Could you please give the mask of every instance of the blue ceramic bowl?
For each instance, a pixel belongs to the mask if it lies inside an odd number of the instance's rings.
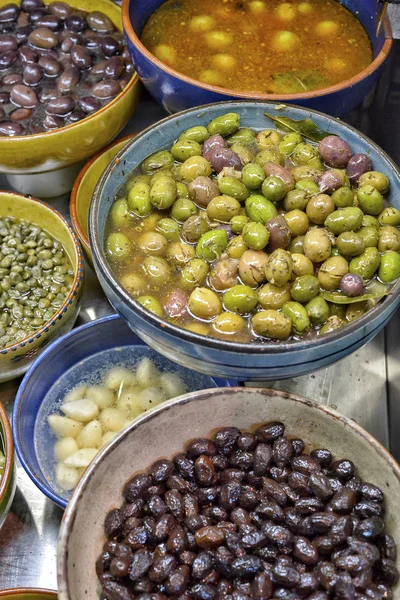
[[[323,111],[334,116],[340,116],[349,111],[362,101],[376,82],[381,73],[383,65],[392,47],[392,40],[386,39],[391,25],[385,24],[377,37],[376,30],[382,5],[376,0],[342,0],[341,3],[357,16],[369,35],[372,44],[374,60],[369,66],[352,78],[325,89],[297,94],[275,95],[229,90],[225,88],[206,84],[180,73],[164,64],[148,51],[140,41],[140,37],[145,24],[154,11],[162,4],[165,0],[147,0],[143,3],[139,0],[123,0],[122,10],[124,31],[127,39],[127,45],[139,77],[152,95],[168,112],[173,113],[203,104],[244,98],[260,101],[276,101],[291,103]]]
[[[161,371],[177,372],[185,382],[189,391],[193,391],[216,387],[232,387],[238,382],[211,378],[177,366],[155,352],[136,336],[118,315],[111,315],[79,327],[50,345],[34,363],[24,378],[18,391],[14,407],[12,422],[15,447],[20,460],[28,475],[41,491],[62,508],[66,506],[71,494],[60,489],[55,480],[55,460],[53,456],[53,450],[56,439],[47,423],[47,417],[55,412],[60,405],[65,394],[73,388],[83,382],[98,383],[101,379],[101,373],[114,366],[133,366],[144,356],[151,358]]]
[[[183,365],[214,376],[260,381],[280,379],[299,376],[329,365],[353,352],[368,341],[381,330],[391,317],[399,304],[400,292],[400,282],[395,285],[391,294],[380,304],[363,316],[340,330],[320,338],[291,342],[257,344],[253,343],[243,344],[210,338],[185,330],[165,321],[146,310],[122,288],[109,265],[104,250],[105,227],[107,217],[117,191],[130,173],[150,154],[162,148],[171,147],[182,131],[195,125],[205,125],[217,116],[230,112],[240,113],[242,125],[260,130],[273,125],[263,112],[298,119],[311,117],[318,126],[325,131],[342,136],[351,146],[354,153],[367,152],[371,157],[374,168],[387,174],[391,184],[389,199],[392,205],[400,209],[400,171],[393,161],[374,143],[355,129],[333,118],[313,111],[291,106],[284,109],[276,103],[230,102],[216,104],[189,110],[167,118],[144,131],[122,149],[104,172],[95,190],[89,216],[89,234],[95,268],[101,284],[109,300],[120,315],[126,319],[134,331],[147,343],[165,356]]]

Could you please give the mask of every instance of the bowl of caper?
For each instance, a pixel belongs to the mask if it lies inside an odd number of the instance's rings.
[[[59,212],[39,200],[4,191],[0,195],[0,381],[7,381],[23,374],[43,348],[56,337],[70,330],[78,315],[83,276],[83,259],[78,239],[68,222]]]
[[[352,127],[315,111],[275,103],[229,102],[191,109],[168,118],[138,135],[120,151],[104,172],[95,191],[89,217],[89,234],[96,272],[111,303],[147,343],[171,359],[211,375],[246,380],[264,380],[298,376],[329,365],[358,349],[382,329],[398,307],[400,295],[400,170],[380,148]]]

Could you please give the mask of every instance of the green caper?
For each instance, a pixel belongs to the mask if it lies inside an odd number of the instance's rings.
[[[326,322],[329,317],[330,313],[329,306],[325,299],[320,296],[316,296],[307,303],[306,306],[307,313],[312,323],[316,325],[322,325]]]
[[[260,152],[256,154],[255,159],[255,163],[263,167],[267,163],[271,162],[279,165],[284,166],[284,157],[279,153],[277,149],[270,148],[270,149],[261,150]]]
[[[269,176],[263,181],[262,186],[262,194],[270,201],[275,203],[281,201],[285,196],[287,192],[287,189],[285,184],[281,178],[274,176]]]
[[[292,235],[295,236],[304,235],[308,231],[309,227],[309,220],[307,214],[302,211],[298,209],[293,210],[288,212],[283,215]]]
[[[162,285],[168,282],[170,278],[171,272],[170,267],[167,261],[159,256],[154,256],[144,258],[142,264],[142,268],[144,273],[152,284],[157,286]]]
[[[200,144],[204,142],[209,136],[207,128],[203,126],[195,126],[186,130],[180,135],[179,140],[186,139],[184,140],[194,141]]]
[[[252,317],[251,321],[254,332],[256,335],[273,339],[284,339],[288,338],[291,332],[292,324],[291,320],[284,314],[275,310],[266,310],[259,312]]]
[[[400,226],[400,210],[393,207],[385,207],[379,216],[378,220],[381,225],[391,225],[396,227]]]
[[[172,206],[175,201],[177,197],[177,188],[176,184],[174,180],[167,176],[159,176],[152,184],[150,190],[150,201],[153,206],[161,210],[164,210]]]
[[[364,239],[358,233],[352,232],[344,232],[339,235],[336,241],[337,247],[341,255],[351,257],[357,256],[363,252],[365,248]]]
[[[306,213],[310,220],[314,223],[320,225],[324,224],[325,221],[328,216],[333,213],[335,209],[335,205],[332,198],[326,194],[318,194],[309,200],[306,209]]]
[[[341,256],[332,256],[325,261],[320,267],[318,273],[318,279],[321,287],[326,290],[332,291],[338,288],[342,277],[347,274],[349,270],[349,266],[345,258]]]
[[[362,238],[364,244],[364,248],[369,247],[377,247],[379,234],[378,229],[372,226],[365,226],[357,230],[357,235]]]
[[[248,247],[254,250],[261,250],[268,244],[269,238],[269,233],[262,223],[254,222],[249,222],[243,227],[242,236],[245,243]]]
[[[363,212],[357,207],[348,207],[336,210],[327,217],[324,224],[330,231],[336,235],[346,231],[356,231],[361,227],[363,219]]]
[[[379,215],[382,211],[384,207],[384,200],[382,195],[374,186],[370,185],[364,185],[358,189],[357,194],[357,198],[359,206],[365,214],[369,214],[374,216]]]
[[[181,234],[181,226],[177,222],[170,218],[161,218],[157,223],[156,229],[169,241],[175,241],[179,239]]]
[[[171,215],[176,221],[180,222],[184,222],[190,217],[196,214],[198,210],[194,202],[187,198],[177,198],[173,204],[171,210]]]
[[[170,263],[177,267],[182,267],[195,257],[195,249],[190,245],[184,242],[176,241],[171,243],[167,249],[166,256],[169,262]]]
[[[198,242],[203,234],[210,230],[210,226],[207,220],[201,215],[196,214],[189,217],[185,222],[182,229],[182,235],[188,242],[193,243]]]
[[[239,202],[236,198],[226,195],[216,197],[211,200],[207,207],[207,214],[210,219],[216,221],[227,223],[231,220],[231,218],[239,214],[241,210],[241,206]]]
[[[349,265],[349,269],[350,273],[360,275],[365,280],[371,279],[380,266],[381,258],[378,249],[374,247],[367,247],[362,254],[352,259]]]
[[[255,132],[251,129],[247,128],[241,128],[237,130],[237,131],[227,138],[228,145],[232,145],[236,143],[240,143],[246,145],[252,144],[254,141],[256,136]]]
[[[224,136],[229,136],[238,130],[240,126],[240,116],[235,113],[227,113],[216,118],[209,123],[207,128],[210,135],[214,135],[218,134]]]
[[[106,243],[106,251],[111,260],[115,261],[122,260],[128,257],[131,253],[131,245],[129,240],[124,234],[120,233],[111,233],[108,237]]]
[[[381,257],[381,263],[379,269],[378,276],[381,281],[385,283],[391,283],[400,277],[400,256],[398,252],[393,251],[389,251],[384,253]]]
[[[286,211],[299,210],[304,211],[309,201],[306,192],[303,190],[294,189],[289,191],[286,195],[283,201],[283,205]]]
[[[293,283],[291,287],[290,292],[292,297],[295,301],[303,303],[308,302],[319,294],[320,288],[318,278],[313,275],[303,275],[296,278]]]
[[[196,246],[196,255],[207,262],[212,262],[220,257],[222,253],[226,248],[228,244],[228,237],[226,231],[222,229],[209,231],[203,234]]]
[[[294,133],[289,133],[283,136],[283,137],[279,144],[278,148],[281,154],[288,157],[292,154],[294,150],[297,145],[303,142],[301,134],[296,132],[292,132]]]
[[[267,283],[258,289],[258,300],[260,305],[265,309],[280,309],[287,302],[291,300],[290,287],[289,285],[278,286],[271,283]]]
[[[234,234],[241,234],[243,230],[244,225],[249,222],[249,218],[245,215],[240,215],[240,214],[231,218],[230,222],[229,222],[231,230]]]
[[[278,286],[282,286],[289,282],[292,275],[293,265],[290,253],[278,247],[269,257],[265,269],[265,275],[267,280],[271,283]]]
[[[241,172],[242,174],[242,181],[245,186],[250,190],[254,190],[259,189],[261,185],[265,178],[265,172],[262,166],[254,162],[250,162],[244,166]]]
[[[307,312],[303,305],[297,302],[289,301],[282,307],[282,311],[291,321],[294,332],[300,334],[304,333],[310,326],[310,320]]]
[[[350,188],[343,186],[334,191],[331,197],[334,203],[337,208],[341,208],[350,207],[354,205],[354,193]]]
[[[223,294],[223,303],[227,310],[236,313],[243,314],[251,312],[256,306],[258,302],[257,294],[251,287],[244,285],[235,285]]]
[[[218,295],[210,289],[203,287],[197,287],[191,294],[188,302],[189,308],[192,314],[197,317],[206,320],[212,319],[221,313],[222,309],[221,302]]]
[[[219,179],[218,186],[221,193],[235,198],[239,201],[244,202],[249,195],[249,193],[245,185],[235,177],[229,176],[224,176]]]
[[[273,217],[277,216],[277,210],[274,204],[261,195],[254,195],[246,199],[245,205],[245,209],[247,215],[252,221],[265,224]]]
[[[143,161],[141,166],[143,173],[147,174],[151,174],[156,171],[160,169],[167,169],[171,167],[174,163],[174,159],[171,153],[166,150],[161,150],[154,153],[148,157]]]
[[[189,183],[198,177],[203,176],[207,177],[212,174],[212,169],[210,163],[206,159],[201,156],[192,156],[183,162],[180,167],[179,172],[181,177],[185,183]]]
[[[248,250],[248,246],[244,242],[242,235],[238,235],[231,239],[228,244],[226,249],[227,253],[230,258],[240,259],[243,254]]]
[[[389,181],[387,177],[383,173],[375,171],[370,171],[361,175],[358,181],[359,188],[367,185],[373,186],[376,189],[382,194],[385,194],[389,189]]]
[[[378,238],[378,249],[381,253],[389,250],[398,251],[400,250],[400,231],[396,227],[389,225],[385,225],[380,228]]]
[[[308,231],[305,236],[303,246],[304,253],[313,263],[320,263],[328,259],[331,253],[331,246],[332,246],[330,238],[326,230],[321,228],[315,228]]]
[[[298,166],[305,166],[317,169],[321,169],[322,165],[321,161],[319,157],[317,149],[309,144],[303,142],[298,144],[297,144],[293,151],[292,155],[292,159],[294,163]]]
[[[110,214],[113,225],[119,228],[127,224],[131,219],[129,213],[128,204],[125,198],[115,201],[111,208]],[[39,260],[42,257],[38,253]]]
[[[154,296],[148,295],[146,296],[140,296],[137,300],[142,306],[151,312],[162,318],[164,314],[161,304]]]
[[[198,142],[184,138],[179,140],[171,147],[171,153],[176,161],[183,162],[189,158],[195,156],[201,156],[202,150],[201,146]]]
[[[199,286],[203,284],[207,276],[209,267],[207,263],[203,259],[193,258],[182,268],[180,279],[183,286],[188,288],[195,287]]]
[[[281,141],[282,137],[279,132],[274,129],[266,129],[259,132],[256,137],[256,141],[257,145],[260,149],[271,148],[276,148]]]
[[[241,159],[243,164],[245,165],[252,162],[254,158],[254,155],[252,151],[246,146],[240,143],[236,142],[231,146],[231,150],[237,154]]]

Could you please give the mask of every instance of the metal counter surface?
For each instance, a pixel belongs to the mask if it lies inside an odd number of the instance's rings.
[[[333,407],[355,420],[391,449],[396,458],[400,458],[400,436],[396,435],[400,424],[400,346],[398,342],[400,327],[400,311],[398,311],[384,332],[354,354],[333,366],[308,376],[266,384],[271,387],[296,393]],[[17,461],[17,490],[11,510],[0,533],[0,589],[23,587],[36,587],[57,589],[56,566],[57,537],[63,511],[48,500],[31,481]],[[345,119],[368,135],[389,153],[400,164],[400,121],[398,117],[400,105],[400,44],[397,42],[396,50],[373,94],[366,98],[363,105],[349,115]],[[77,325],[113,312],[92,271],[87,265],[81,313]],[[130,123],[120,137],[141,130],[167,114],[145,93]],[[20,380],[0,384],[0,400],[11,415],[14,399]],[[52,201],[53,205],[66,215],[69,215],[68,202],[69,198],[65,196]],[[5,179],[0,176],[0,189],[6,189]]]

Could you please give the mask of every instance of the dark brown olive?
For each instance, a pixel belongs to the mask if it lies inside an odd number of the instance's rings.
[[[45,15],[38,19],[37,23],[35,24],[39,27],[44,27],[49,29],[53,31],[57,31],[60,29],[61,25],[61,21],[57,16],[53,15]]]
[[[308,455],[304,454],[295,457],[291,460],[291,464],[292,468],[306,474],[312,475],[312,474],[321,472],[321,466],[317,460]]]
[[[76,44],[71,48],[70,55],[74,66],[81,70],[85,70],[90,68],[92,64],[92,59],[91,55],[87,49],[83,46]]]
[[[34,107],[38,102],[38,98],[35,91],[28,87],[24,85],[15,85],[11,91],[10,98],[12,102],[18,106],[29,108]]]
[[[70,14],[72,10],[71,8],[67,3],[59,1],[54,1],[50,3],[49,7],[48,7],[51,13],[62,19],[64,19]]]
[[[272,446],[264,443],[259,443],[256,447],[254,453],[254,464],[253,462],[254,473],[256,476],[260,476],[264,475],[268,472],[273,456]]]
[[[75,103],[72,97],[64,95],[65,96],[59,96],[48,103],[46,109],[49,114],[54,115],[60,116],[64,116],[71,112],[74,109]]]
[[[19,121],[27,119],[32,115],[32,109],[28,108],[20,108],[13,111],[9,114],[10,119],[13,121]]]
[[[17,60],[17,53],[13,51],[7,51],[0,54],[0,70],[4,70],[10,68]]]
[[[121,44],[112,36],[104,36],[101,41],[101,46],[103,53],[106,57],[113,57],[121,52]]]
[[[108,581],[103,584],[103,590],[102,588],[103,596],[108,600],[132,600],[132,596],[129,588],[116,581]]]
[[[50,29],[46,27],[36,27],[30,34],[28,38],[30,43],[34,46],[41,48],[50,49],[56,47],[58,43],[58,38],[56,34]]]
[[[13,85],[17,84],[22,83],[22,75],[18,73],[9,73],[3,77],[3,84],[6,85]]]
[[[14,51],[18,49],[18,44],[16,38],[11,35],[6,35],[2,34],[4,35],[0,35],[0,54],[1,54],[8,51]],[[1,9],[0,12],[1,14]]]
[[[105,99],[113,97],[119,94],[121,90],[119,83],[112,79],[106,79],[94,85],[92,89],[92,92],[94,96],[101,99]]]
[[[316,460],[320,463],[322,467],[329,467],[331,463],[333,458],[331,453],[329,450],[325,449],[315,449],[310,452],[310,456]]]
[[[259,440],[267,442],[272,442],[280,437],[284,435],[285,428],[284,424],[280,422],[271,422],[261,426],[257,429],[256,434]]]
[[[237,440],[240,435],[240,430],[234,427],[227,427],[219,430],[215,435],[213,439],[214,444],[218,448],[233,447],[236,443]]]
[[[2,92],[1,94],[0,92],[0,105],[5,105],[10,103],[10,94],[6,92]]]
[[[372,484],[368,483],[364,483],[361,487],[361,493],[362,495],[365,499],[380,502],[382,502],[384,498],[382,490],[376,486]]]
[[[120,78],[124,72],[125,68],[124,63],[122,58],[116,55],[115,57],[108,59],[105,64],[104,69],[104,74],[107,78],[116,79]]]
[[[215,470],[214,465],[210,457],[205,455],[201,455],[195,459],[195,471],[197,479],[202,486],[207,486],[215,482]]]
[[[103,12],[97,11],[92,11],[86,18],[88,24],[93,31],[104,33],[108,33],[114,30],[114,27],[110,19]]]
[[[206,438],[196,438],[187,444],[186,449],[187,454],[193,457],[197,457],[201,455],[211,456],[216,453],[216,448],[213,442]]]
[[[38,64],[28,64],[24,67],[23,74],[23,80],[26,85],[31,86],[37,85],[43,79],[44,75],[44,71],[42,67]]]
[[[165,459],[160,459],[151,466],[149,470],[149,474],[152,478],[154,482],[159,483],[165,482],[172,474],[174,471],[174,466],[172,461]]]
[[[43,0],[21,0],[21,9],[26,12],[31,12],[35,10],[44,8],[45,6]]]
[[[65,20],[65,24],[66,28],[74,32],[78,33],[83,31],[87,28],[87,24],[85,18],[79,15],[75,14],[70,14],[72,15],[67,16]]]
[[[20,9],[17,5],[13,3],[11,3],[4,5],[0,10],[0,23],[2,23],[11,22],[16,20],[20,11]]]
[[[146,497],[147,491],[151,484],[152,484],[152,480],[150,476],[143,474],[138,474],[128,481],[125,485],[123,492],[124,497],[128,502],[132,502],[138,498],[142,498]]]
[[[279,248],[286,249],[290,245],[291,237],[291,232],[288,226],[286,221],[282,215],[277,216],[272,218],[266,223],[265,227],[269,232],[270,236],[268,245],[266,249],[267,253],[271,253]]]
[[[339,545],[345,542],[348,537],[352,535],[353,531],[353,524],[352,519],[348,516],[344,516],[337,519],[335,523],[332,526],[329,536],[332,541],[334,545]]]

